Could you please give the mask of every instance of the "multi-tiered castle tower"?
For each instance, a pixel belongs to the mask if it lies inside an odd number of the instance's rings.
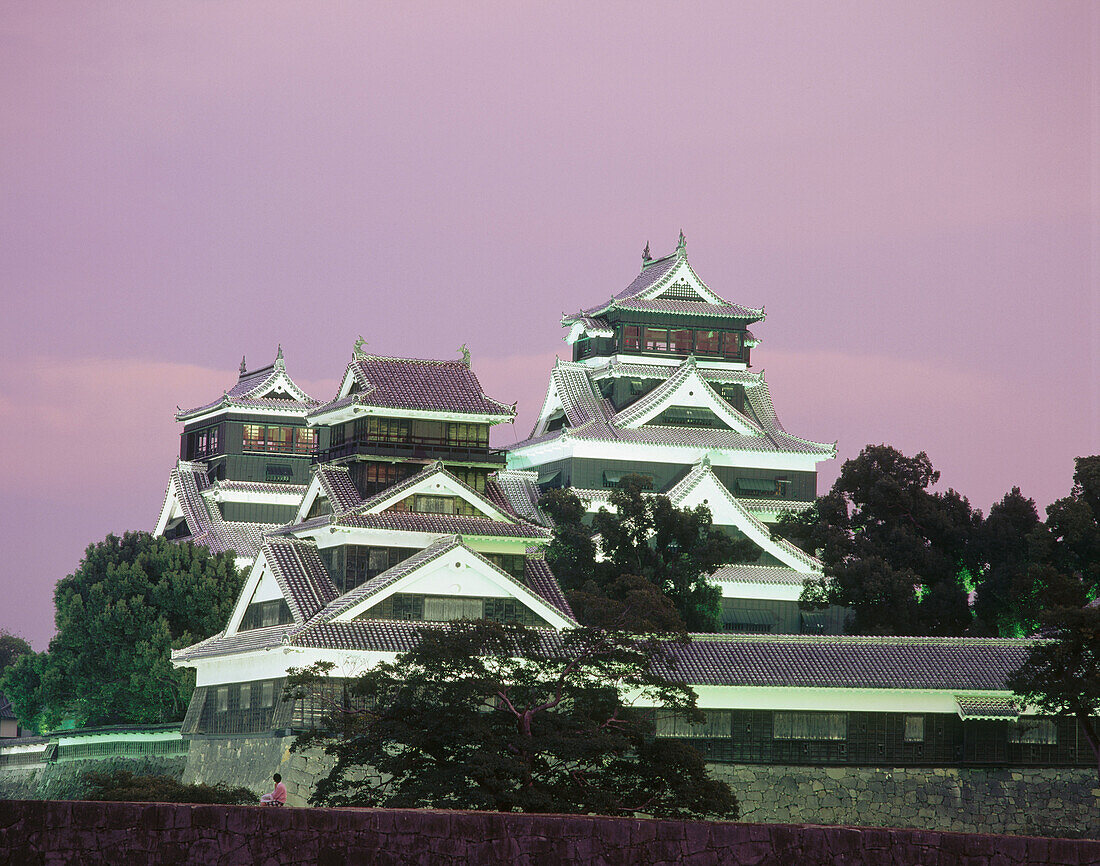
[[[835,456],[836,446],[790,435],[778,420],[763,373],[750,370],[750,352],[759,342],[749,327],[764,320],[764,310],[727,302],[702,281],[690,265],[682,232],[674,253],[654,260],[646,247],[638,277],[609,300],[563,318],[573,359],[555,364],[541,412],[529,438],[509,449],[508,466],[529,472],[540,488],[571,486],[594,510],[607,504],[607,493],[628,473],[647,476],[655,493],[665,494],[679,507],[709,506],[716,524],[755,542],[758,554],[752,563],[731,564],[714,575],[723,587],[725,628],[730,631],[777,632],[840,632],[840,612],[812,613],[799,611],[797,600],[806,577],[820,572],[820,563],[769,531],[782,513],[807,508],[816,496],[817,463]]]

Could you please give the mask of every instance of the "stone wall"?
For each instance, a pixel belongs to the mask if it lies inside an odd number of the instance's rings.
[[[419,863],[445,865],[480,864],[604,863],[609,866],[715,864],[870,866],[922,866],[930,863],[975,866],[1041,866],[1045,864],[1100,865],[1100,842],[1013,836],[970,835],[908,830],[643,820],[593,817],[401,810],[352,810],[40,801],[0,801],[0,866],[63,862],[149,864],[278,864]]]
[[[158,757],[114,756],[106,758],[69,761],[5,768],[0,768],[0,799],[48,800],[67,799],[78,799],[83,796],[86,788],[82,778],[85,772],[112,772],[118,770],[128,770],[137,775],[162,775],[177,780],[181,779],[186,765],[186,755]]]
[[[1095,770],[1073,769],[999,769],[816,767],[712,764],[711,774],[728,782],[739,799],[742,820],[770,823],[806,823],[876,827],[906,827],[930,830],[982,833],[1007,833],[1100,838],[1100,787]]]
[[[318,781],[328,775],[332,762],[319,750],[292,754],[290,748],[295,738],[291,737],[246,737],[204,738],[191,740],[182,780],[186,784],[215,784],[223,782],[231,786],[243,786],[262,793],[272,789],[272,774],[279,772],[288,790],[288,806],[305,806]]]
[[[1100,788],[1095,771],[1080,769],[995,769],[823,767],[710,764],[711,774],[728,782],[739,800],[742,820],[766,823],[803,823],[881,827],[904,827],[941,831],[1032,834],[1069,837],[1100,836]],[[290,753],[293,737],[279,738],[193,739],[183,782],[240,785],[257,791],[270,790],[272,773],[279,772],[288,788],[288,804],[303,807],[320,779],[326,776],[332,763],[322,752]]]

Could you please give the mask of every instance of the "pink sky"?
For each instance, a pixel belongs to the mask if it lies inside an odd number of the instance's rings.
[[[44,648],[53,631],[52,588],[106,532],[153,527],[178,445],[174,408],[207,402],[233,383],[242,352],[258,367],[283,343],[291,375],[317,396],[330,397],[359,333],[377,353],[448,358],[465,342],[487,392],[520,407],[519,438],[528,432],[561,341],[560,314],[606,299],[634,278],[645,241],[663,255],[684,229],[695,270],[725,298],[767,308],[753,367],[765,369],[781,419],[793,434],[840,443],[840,459],[822,466],[820,491],[866,443],[888,442],[910,453],[925,449],[950,485],[984,510],[1015,484],[1042,506],[1070,491],[1073,457],[1100,451],[1097,273],[1100,12],[1093,2],[751,3],[143,3],[10,3],[0,15],[0,447],[2,542],[0,625]]]

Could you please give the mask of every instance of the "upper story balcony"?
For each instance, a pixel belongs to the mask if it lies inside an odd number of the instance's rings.
[[[441,438],[421,437],[410,437],[402,439],[391,439],[360,436],[315,452],[313,456],[313,463],[325,463],[355,455],[370,455],[401,459],[442,460],[446,462],[466,462],[499,466],[503,467],[506,462],[505,452],[478,443],[474,444],[450,441]]]

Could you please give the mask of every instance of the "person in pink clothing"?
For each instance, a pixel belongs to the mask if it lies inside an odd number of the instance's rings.
[[[275,784],[272,792],[263,795],[260,799],[262,805],[277,806],[284,806],[287,798],[287,790],[284,784],[283,785],[280,773],[274,773],[273,778]]]

